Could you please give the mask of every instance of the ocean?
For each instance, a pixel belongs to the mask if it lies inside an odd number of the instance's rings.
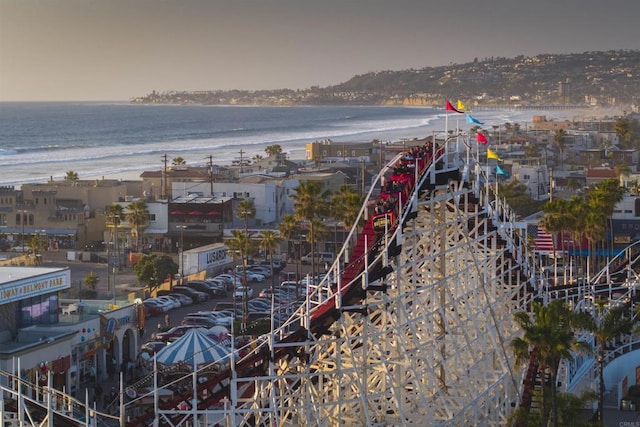
[[[304,159],[306,143],[330,138],[333,142],[365,142],[377,139],[384,142],[426,137],[435,132],[445,132],[445,110],[424,107],[346,106],[300,106],[290,107],[145,105],[118,103],[73,103],[0,103],[0,186],[18,186],[26,182],[45,182],[51,179],[63,179],[67,171],[75,171],[81,179],[118,178],[137,179],[142,171],[162,169],[164,154],[170,159],[181,157],[190,165],[204,165],[212,155],[214,164],[224,165],[240,158],[240,149],[246,159],[265,154],[264,148],[278,143],[291,159]],[[535,112],[487,111],[472,114],[488,127],[508,121],[531,121]],[[449,113],[448,129],[454,129],[457,121],[461,129],[468,129],[463,116]]]

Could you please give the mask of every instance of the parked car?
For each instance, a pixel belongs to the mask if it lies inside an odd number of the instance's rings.
[[[213,311],[197,311],[199,312],[190,313],[186,316],[200,316],[205,317],[211,320],[217,324],[215,325],[230,326],[233,321],[233,317],[217,312]]]
[[[177,303],[169,298],[167,297],[157,297],[155,298],[150,298],[149,300],[153,301],[153,302],[161,307],[162,307],[162,312],[165,313],[177,307]]]
[[[165,332],[159,332],[155,334],[155,340],[158,341],[168,342],[172,339],[181,338],[189,329],[194,326],[179,325],[181,326],[176,326],[171,328]]]
[[[161,296],[156,298],[156,300],[160,302],[165,303],[170,307],[170,310],[177,309],[175,308],[179,308],[182,306],[180,302],[173,298],[168,296]]]
[[[273,258],[273,267],[274,271],[279,271],[286,267],[286,262],[280,259]],[[263,261],[258,265],[265,266],[270,269],[271,264],[271,260],[267,259]]]
[[[234,293],[235,298],[239,298],[242,299],[246,297],[247,298],[251,298],[253,295],[253,290],[252,288],[243,286],[244,287],[237,287]]]
[[[271,272],[270,267],[266,266],[258,265],[247,266],[247,271],[249,271],[261,274],[266,278],[272,277],[271,276]]]
[[[246,271],[247,280],[251,282],[262,282],[265,280],[265,276],[263,274],[248,270],[249,271]]]
[[[219,325],[215,321],[209,318],[204,316],[194,315],[187,315],[182,322],[182,325],[187,326],[194,326],[208,328],[206,329]]]
[[[144,343],[141,347],[141,351],[146,351],[152,355],[156,353],[166,346],[168,342],[162,341],[151,341]]]
[[[242,279],[238,277],[233,274],[221,274],[217,276],[216,275],[215,279],[220,279],[224,281],[227,285],[227,290],[232,290],[236,288],[234,287],[241,286],[242,282]]]
[[[177,293],[185,294],[190,297],[196,302],[203,302],[208,300],[208,295],[205,293],[196,290],[187,286],[174,286],[173,291]]]
[[[221,290],[214,285],[209,283],[205,281],[190,281],[185,285],[196,290],[207,294],[211,297],[215,297],[222,296]],[[223,293],[226,295],[226,292]]]
[[[194,302],[192,298],[184,294],[176,293],[172,293],[167,295],[167,296],[172,298],[175,299],[180,302],[182,306],[185,306],[192,305]]]
[[[155,315],[162,314],[168,311],[168,307],[165,312],[165,306],[161,304],[157,301],[154,299],[147,299],[143,301],[143,305],[144,305],[147,312],[151,315]]]
[[[16,245],[18,246],[14,246],[11,250],[11,252],[18,253],[29,253],[31,252],[31,248],[29,246],[23,245]]]

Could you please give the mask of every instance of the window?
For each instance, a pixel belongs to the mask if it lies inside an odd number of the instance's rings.
[[[0,214],[0,226],[7,226],[7,215],[5,214]]]
[[[354,158],[356,155],[356,150],[352,150],[351,154]]]
[[[634,214],[636,217],[640,217],[640,198],[636,198],[634,202]]]

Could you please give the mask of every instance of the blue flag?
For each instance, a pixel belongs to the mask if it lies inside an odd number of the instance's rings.
[[[496,167],[496,174],[508,177],[510,175],[505,171],[504,171],[498,164]]]
[[[466,116],[466,122],[468,123],[472,123],[480,125],[484,125],[484,122],[482,122],[468,114]]]

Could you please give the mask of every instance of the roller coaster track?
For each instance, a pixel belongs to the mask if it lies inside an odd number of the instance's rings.
[[[152,392],[121,402],[119,423],[131,427],[150,425],[178,425],[196,420],[204,425],[253,426],[369,426],[504,425],[516,406],[530,404],[535,358],[523,369],[515,367],[508,344],[519,332],[512,313],[529,309],[533,300],[549,298],[548,285],[538,276],[525,237],[514,227],[515,216],[473,172],[474,163],[463,161],[453,140],[409,163],[409,172],[393,173],[394,179],[402,174],[403,188],[379,192],[381,177],[390,173],[403,155],[392,160],[378,175],[367,196],[355,225],[325,278],[318,285],[310,285],[308,296],[287,321],[211,371],[211,367],[172,381],[156,371],[146,381]],[[389,220],[379,221],[372,213],[372,204],[382,196],[394,201]],[[86,416],[95,426],[113,421],[103,414],[93,413]],[[141,401],[153,401],[146,412],[141,412]],[[163,400],[158,392],[161,388],[172,389]]]
[[[530,268],[526,246],[512,227],[503,225],[512,218],[507,207],[483,194],[483,189],[465,179],[469,169],[461,169],[456,154],[442,148],[414,161],[401,190],[394,194],[394,221],[376,229],[369,205],[381,195],[375,194],[381,177],[401,160],[398,156],[379,174],[360,212],[362,228],[353,227],[345,245],[324,280],[311,291],[306,300],[286,323],[265,337],[253,350],[195,387],[197,402],[190,390],[156,406],[156,410],[131,419],[126,425],[135,426],[154,423],[177,425],[193,416],[223,425],[349,425],[502,425],[518,401],[522,375],[514,370],[507,345],[517,331],[511,315],[531,302],[534,281],[526,280]]]

